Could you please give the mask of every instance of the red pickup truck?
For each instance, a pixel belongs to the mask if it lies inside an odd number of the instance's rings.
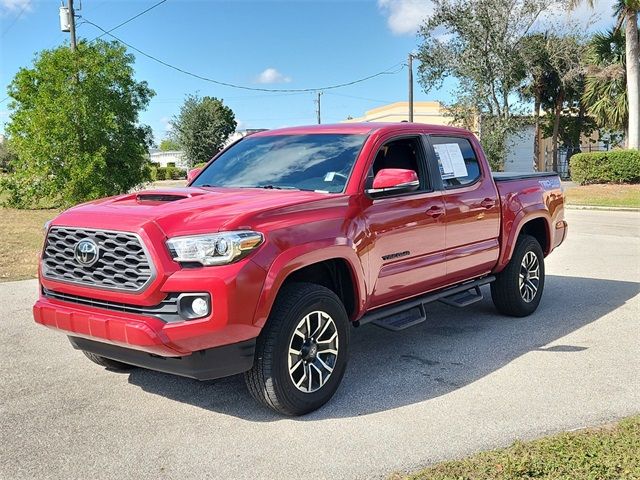
[[[567,233],[560,180],[554,173],[492,174],[477,138],[464,129],[410,123],[388,124],[361,123],[288,128],[258,133],[238,141],[214,157],[201,171],[191,172],[189,187],[137,192],[86,203],[67,210],[48,224],[40,267],[40,295],[33,309],[36,322],[68,334],[72,345],[97,364],[116,370],[137,366],[203,380],[244,373],[249,392],[263,404],[285,414],[300,415],[318,408],[330,399],[343,379],[349,353],[350,328],[370,322],[394,331],[426,321],[426,304],[437,300],[459,308],[482,299],[481,286],[490,283],[492,300],[500,313],[521,317],[535,312],[544,290],[544,258],[562,243]]]

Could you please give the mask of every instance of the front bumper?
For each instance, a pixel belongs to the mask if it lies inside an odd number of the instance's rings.
[[[260,328],[253,324],[255,313],[266,272],[249,259],[226,266],[178,270],[168,275],[158,290],[151,292],[151,297],[161,299],[175,293],[201,292],[210,294],[212,313],[208,316],[200,319],[171,322],[166,322],[156,316],[111,309],[104,306],[106,302],[126,301],[129,306],[135,297],[116,294],[47,281],[42,283],[45,289],[70,295],[90,296],[100,301],[93,305],[82,304],[42,295],[33,307],[35,321],[48,327],[62,331],[70,336],[82,338],[164,357],[184,357],[193,353],[255,339],[260,334]],[[146,303],[146,308],[159,302]],[[137,303],[142,307],[143,299],[138,299]]]
[[[201,380],[209,380],[233,375],[245,372],[252,367],[255,349],[255,339],[195,352],[187,356],[179,357],[163,357],[144,352],[99,342],[83,338],[70,336],[69,338],[74,348],[131,365],[158,371]]]

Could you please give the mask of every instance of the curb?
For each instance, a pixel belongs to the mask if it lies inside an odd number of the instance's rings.
[[[565,204],[565,209],[582,210],[587,210],[608,211],[631,212],[640,213],[640,207],[625,207],[603,206],[581,205],[577,205]]]

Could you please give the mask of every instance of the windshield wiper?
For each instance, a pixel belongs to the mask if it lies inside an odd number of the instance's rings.
[[[271,189],[282,190],[299,190],[298,188],[290,186],[267,185],[258,185],[253,188]]]

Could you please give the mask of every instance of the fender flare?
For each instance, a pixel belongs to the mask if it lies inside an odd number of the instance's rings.
[[[347,239],[327,239],[293,247],[280,253],[269,267],[254,315],[253,324],[260,328],[264,326],[280,289],[288,276],[295,271],[319,262],[338,259],[346,261],[353,281],[354,289],[356,318],[362,314],[366,297],[366,287],[363,266],[352,244]]]
[[[520,210],[515,216],[512,222],[512,226],[509,230],[508,237],[503,239],[503,248],[494,272],[497,273],[503,270],[510,260],[515,248],[516,242],[524,225],[533,220],[540,218],[545,219],[545,232],[547,239],[547,245],[551,246],[551,217],[542,204],[531,205]],[[548,247],[544,252],[545,256],[550,252]]]

